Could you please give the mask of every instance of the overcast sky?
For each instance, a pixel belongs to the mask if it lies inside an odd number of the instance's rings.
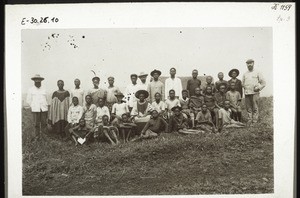
[[[50,94],[57,89],[56,82],[60,79],[64,80],[66,90],[72,89],[74,78],[79,78],[82,82],[82,88],[87,89],[92,87],[91,79],[94,75],[90,70],[94,70],[101,79],[100,85],[107,86],[107,76],[114,76],[116,85],[123,91],[126,85],[130,83],[130,74],[144,72],[149,73],[154,69],[162,70],[162,76],[168,76],[170,67],[176,67],[178,76],[190,76],[193,69],[199,69],[199,75],[211,75],[217,80],[217,73],[222,71],[225,75],[225,80],[229,80],[228,71],[233,68],[239,69],[241,74],[238,78],[242,79],[242,75],[247,69],[245,61],[250,58],[255,59],[255,69],[260,70],[266,80],[267,85],[260,96],[268,96],[273,95],[272,28],[144,28],[130,29],[68,29],[28,30],[22,30],[22,92],[26,93],[33,83],[30,78],[35,74],[39,74],[44,77],[43,85]]]

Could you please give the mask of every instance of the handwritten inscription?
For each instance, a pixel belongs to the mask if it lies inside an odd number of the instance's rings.
[[[42,24],[57,23],[59,22],[59,19],[55,17],[42,17],[38,18],[32,17],[28,18],[24,17],[23,19],[22,17],[21,24],[21,25],[34,24]]]
[[[284,4],[274,3],[274,5],[270,8],[274,10],[278,10],[289,11],[291,9],[292,5],[290,4]]]

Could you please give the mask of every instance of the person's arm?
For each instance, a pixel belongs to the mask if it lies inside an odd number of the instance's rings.
[[[258,76],[259,86],[258,87],[260,92],[266,85],[266,82],[264,78],[261,73],[258,73]]]
[[[72,104],[73,92],[71,91],[70,90],[70,94],[69,103],[71,107]]]
[[[166,133],[169,131],[168,128],[168,123],[162,118],[160,118],[161,121],[164,126],[165,130],[165,134]]]
[[[215,96],[215,106],[220,109],[221,108],[218,104],[217,98]]]
[[[187,83],[186,89],[188,92],[188,97],[190,97],[190,80],[188,80]]]
[[[241,100],[241,96],[239,92],[238,91],[238,95],[237,106],[240,106]]]
[[[167,78],[165,81],[165,101],[168,97],[169,92],[168,94],[169,89],[169,82]]]
[[[136,101],[133,105],[133,107],[130,114],[133,118],[134,117],[138,115],[137,104],[137,103]]]
[[[79,127],[79,125],[76,126],[69,129],[70,134],[73,134],[75,130],[77,130]]]
[[[147,90],[149,94],[148,98],[151,99],[152,99],[151,96],[152,96],[151,91],[151,82],[150,82],[147,87]]]
[[[162,91],[161,90],[162,94],[162,101],[165,101],[166,99],[167,94],[166,96],[165,93],[165,87],[163,83],[161,83],[161,87]]]
[[[245,74],[243,74],[242,79],[242,88],[245,88]]]
[[[173,127],[174,120],[173,122],[173,117],[170,117],[169,120],[168,132],[171,133],[173,131],[174,125]]]
[[[243,89],[241,80],[237,79],[238,91],[239,91],[241,95],[241,99],[243,96]]]
[[[179,91],[178,95],[180,99],[182,98],[182,94],[181,94],[183,89],[182,86],[182,82],[180,78],[178,78],[178,91]]]
[[[150,125],[150,120],[149,120],[144,127],[141,132],[141,135],[144,135],[147,130],[149,129]]]
[[[72,123],[71,116],[71,109],[73,108],[69,108],[67,116],[67,119],[68,123]]]

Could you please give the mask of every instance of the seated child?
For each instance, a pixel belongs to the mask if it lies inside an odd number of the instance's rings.
[[[220,132],[222,128],[239,127],[245,127],[246,125],[244,123],[233,120],[231,117],[230,101],[229,100],[225,100],[224,104],[224,108],[221,108],[219,111],[219,121],[220,127],[219,125],[219,130]]]
[[[94,138],[99,141],[100,138],[104,136],[103,135],[109,140],[112,145],[119,144],[119,141],[116,134],[117,133],[119,132],[117,128],[118,127],[112,126],[109,122],[109,117],[107,115],[103,115],[102,119],[102,123],[103,124],[99,125],[98,130],[94,132]]]
[[[98,101],[98,107],[96,109],[95,127],[98,128],[102,123],[102,119],[103,115],[107,115],[110,121],[110,115],[109,108],[106,106],[104,106],[105,102],[103,98],[99,98]]]
[[[240,108],[241,96],[240,94],[237,90],[236,92],[236,87],[234,82],[233,81],[230,85],[230,89],[226,94],[226,99],[230,101],[230,108],[232,112],[232,118],[237,121],[241,122],[241,106]]]
[[[204,101],[207,107],[211,114],[213,122],[216,125],[214,126],[218,126],[218,113],[219,109],[216,107],[215,102],[215,98],[213,94],[212,93],[212,88],[213,87],[210,86],[206,87],[206,94],[204,96]]]
[[[189,119],[185,117],[181,111],[182,111],[182,108],[180,106],[176,106],[172,108],[173,114],[170,118],[169,120],[169,124],[168,131],[171,132],[178,132],[184,134],[193,134],[200,133],[200,131],[191,129],[189,129]]]
[[[152,108],[151,104],[145,99],[149,97],[149,95],[148,91],[144,90],[138,90],[135,94],[136,98],[138,98],[139,99],[135,102],[134,102],[132,110],[130,114],[133,117],[130,119],[133,119],[135,123],[144,123],[148,122],[151,116],[150,117],[150,112]]]
[[[191,114],[190,114],[191,116],[192,126],[194,129],[195,125],[195,118],[199,111],[201,111],[201,107],[204,102],[204,98],[202,94],[201,93],[201,89],[197,87],[196,89],[195,87],[195,95],[193,96],[191,96],[189,106],[191,110]]]
[[[186,117],[190,117],[190,115],[191,111],[189,107],[190,99],[188,97],[188,92],[187,90],[183,90],[182,93],[182,99],[178,99],[180,100],[180,104],[182,108],[182,112],[188,116]]]
[[[71,136],[74,141],[76,146],[78,145],[78,138],[86,139],[85,143],[86,141],[87,143],[90,138],[91,130],[88,125],[86,125],[85,119],[81,118],[79,122],[79,125],[73,127],[69,129],[69,132]]]
[[[121,130],[122,137],[124,142],[128,142],[129,140],[129,138],[133,130],[135,130],[135,128],[137,125],[131,122],[127,113],[124,113],[121,118],[122,118],[119,122],[117,126],[118,126],[119,130],[120,132]]]
[[[141,133],[141,138],[149,138],[156,137],[163,131],[167,132],[168,130],[168,125],[166,121],[163,118],[159,117],[157,110],[153,110],[151,113],[151,118],[147,123],[143,129]]]
[[[159,116],[163,117],[166,109],[166,105],[165,104],[161,99],[161,95],[160,93],[156,93],[155,96],[155,101],[153,101],[151,105],[152,105],[153,109],[157,111],[159,115]]]
[[[128,104],[121,100],[125,97],[124,96],[121,92],[119,92],[115,95],[116,97],[118,102],[114,104],[113,103],[111,115],[113,120],[112,123],[113,125],[117,126],[122,119],[122,115],[124,114],[128,114],[128,116],[130,112],[129,111]]]
[[[172,114],[172,110],[171,109],[176,106],[182,106],[180,105],[180,101],[179,99],[175,97],[175,92],[172,88],[169,92],[169,98],[165,100],[166,108],[167,118],[169,119]]]
[[[72,104],[74,104],[69,107],[67,118],[68,122],[68,124],[65,128],[66,138],[68,138],[70,133],[69,134],[69,129],[79,124],[79,121],[81,117],[82,119],[83,111],[83,107],[79,105],[79,101],[77,97],[75,95],[72,99]]]
[[[207,105],[203,103],[201,111],[198,113],[195,122],[196,120],[196,128],[202,130],[207,133],[215,132],[215,126],[212,121],[212,117],[210,112],[207,108]]]

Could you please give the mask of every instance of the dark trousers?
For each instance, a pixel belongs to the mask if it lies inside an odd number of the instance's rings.
[[[47,117],[48,111],[42,112],[42,111],[40,112],[32,112],[33,116],[34,123],[35,129],[35,135],[38,136],[43,132],[46,130],[47,126]]]

